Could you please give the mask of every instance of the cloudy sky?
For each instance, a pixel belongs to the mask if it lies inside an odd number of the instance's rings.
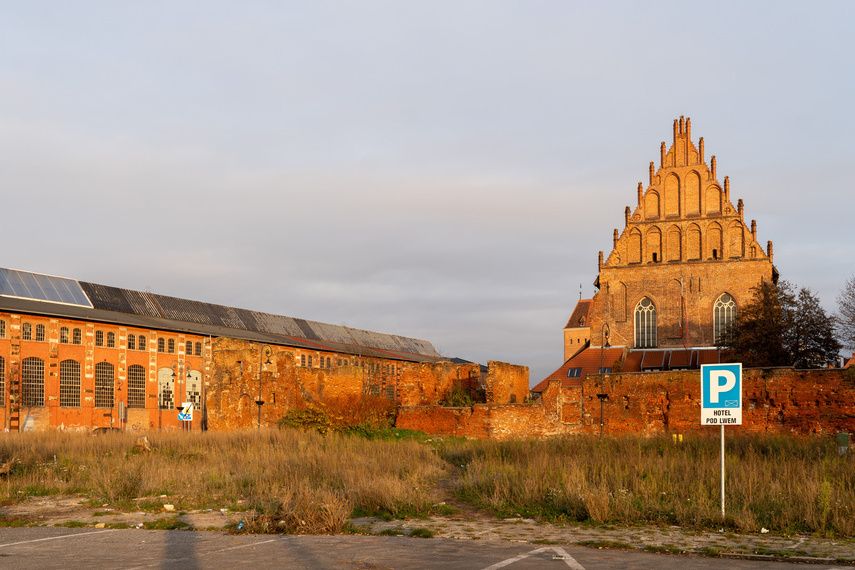
[[[774,241],[776,265],[784,278],[815,290],[828,310],[855,265],[852,184],[855,126],[855,2],[655,2],[487,1],[233,2],[172,0],[165,2],[0,2],[0,178],[3,266],[426,339],[444,354],[482,362],[493,359],[528,365],[535,384],[562,363],[562,329],[579,295],[592,296],[599,249],[608,251],[626,205],[635,206],[636,189],[679,115],[692,117],[693,137],[704,136],[707,156],[717,155],[719,178],[730,175],[732,198],[744,198],[746,219],[757,218],[759,242]]]

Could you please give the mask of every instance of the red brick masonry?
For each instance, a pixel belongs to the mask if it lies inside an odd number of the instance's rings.
[[[561,388],[558,380],[551,381],[540,401],[532,404],[481,404],[468,408],[443,408],[436,406],[404,406],[399,409],[397,428],[423,430],[430,434],[491,439],[535,438],[567,434],[600,433],[599,375],[587,377],[582,387]],[[814,433],[855,432],[855,369],[808,370],[776,369],[746,369],[743,373],[743,425],[727,428],[736,432],[805,434]],[[672,372],[615,374],[605,375],[603,391],[609,395],[603,406],[604,432],[610,435],[679,433],[715,429],[700,425],[700,371],[676,371]]]

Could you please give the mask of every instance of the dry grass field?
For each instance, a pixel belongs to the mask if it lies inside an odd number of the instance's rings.
[[[657,524],[699,529],[721,528],[755,533],[764,527],[776,533],[808,532],[824,536],[855,537],[855,460],[852,455],[838,457],[833,439],[748,436],[727,438],[727,520],[721,521],[719,499],[719,441],[717,437],[689,437],[680,444],[668,438],[615,438],[575,437],[538,441],[496,442],[433,438],[400,430],[360,430],[358,435],[288,428],[234,433],[150,433],[151,451],[135,450],[136,437],[124,434],[88,435],[51,432],[0,435],[0,464],[7,464],[12,471],[0,477],[0,501],[8,505],[36,495],[84,495],[96,503],[122,509],[158,510],[166,500],[180,510],[228,507],[247,512],[245,530],[257,532],[335,533],[347,530],[351,516],[416,517],[449,508],[434,504],[436,487],[451,492],[460,500],[500,516],[520,515],[546,521],[577,521],[595,524]]]

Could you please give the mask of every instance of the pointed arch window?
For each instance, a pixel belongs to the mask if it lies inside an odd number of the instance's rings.
[[[637,305],[635,309],[635,344],[636,348],[653,348],[657,346],[657,316],[655,304],[649,298],[645,297]]]
[[[736,322],[737,308],[734,298],[729,293],[724,293],[715,301],[713,318],[714,330],[714,338],[717,344],[723,341],[729,330]]]

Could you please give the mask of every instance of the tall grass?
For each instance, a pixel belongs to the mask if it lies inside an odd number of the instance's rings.
[[[722,522],[720,502],[720,441],[712,437],[692,437],[678,444],[667,438],[616,438],[576,437],[539,441],[495,442],[444,442],[441,455],[465,470],[456,490],[461,497],[502,515],[518,514],[555,520],[667,524],[698,528],[726,527],[751,532],[766,528],[781,532],[812,532],[842,536],[855,536],[855,461],[851,455],[840,459],[833,441],[807,438],[740,436],[729,438],[726,453],[726,519]]]
[[[13,473],[0,482],[0,500],[13,501],[35,495],[82,493],[99,501],[128,507],[155,502],[160,495],[168,495],[168,501],[179,509],[204,508],[252,509],[257,530],[275,530],[295,532],[338,532],[344,528],[353,510],[397,516],[428,510],[430,485],[443,473],[443,463],[432,449],[413,441],[374,441],[335,434],[324,435],[294,430],[263,430],[259,432],[221,433],[165,433],[149,435],[152,452],[134,452],[135,437],[116,433],[98,437],[57,433],[9,434],[0,436],[0,461],[16,460]]]
[[[162,501],[175,504],[177,509],[206,508],[246,509],[248,530],[316,533],[342,531],[353,513],[400,517],[427,512],[431,507],[431,485],[448,472],[446,461],[462,474],[452,487],[460,498],[502,516],[523,515],[551,521],[588,521],[625,524],[648,523],[697,528],[725,528],[751,532],[766,528],[781,533],[809,532],[832,536],[855,536],[855,459],[851,454],[841,459],[831,439],[747,435],[728,437],[726,457],[726,520],[721,519],[719,439],[692,435],[679,444],[667,438],[621,438],[573,437],[536,441],[468,441],[449,438],[437,443],[375,439],[342,434],[287,429],[229,433],[150,433],[151,453],[134,452],[135,437],[115,433],[99,437],[52,432],[0,435],[0,463],[15,459],[13,473],[0,479],[0,500],[8,503],[36,495],[80,493],[97,501],[127,508],[157,508]]]

